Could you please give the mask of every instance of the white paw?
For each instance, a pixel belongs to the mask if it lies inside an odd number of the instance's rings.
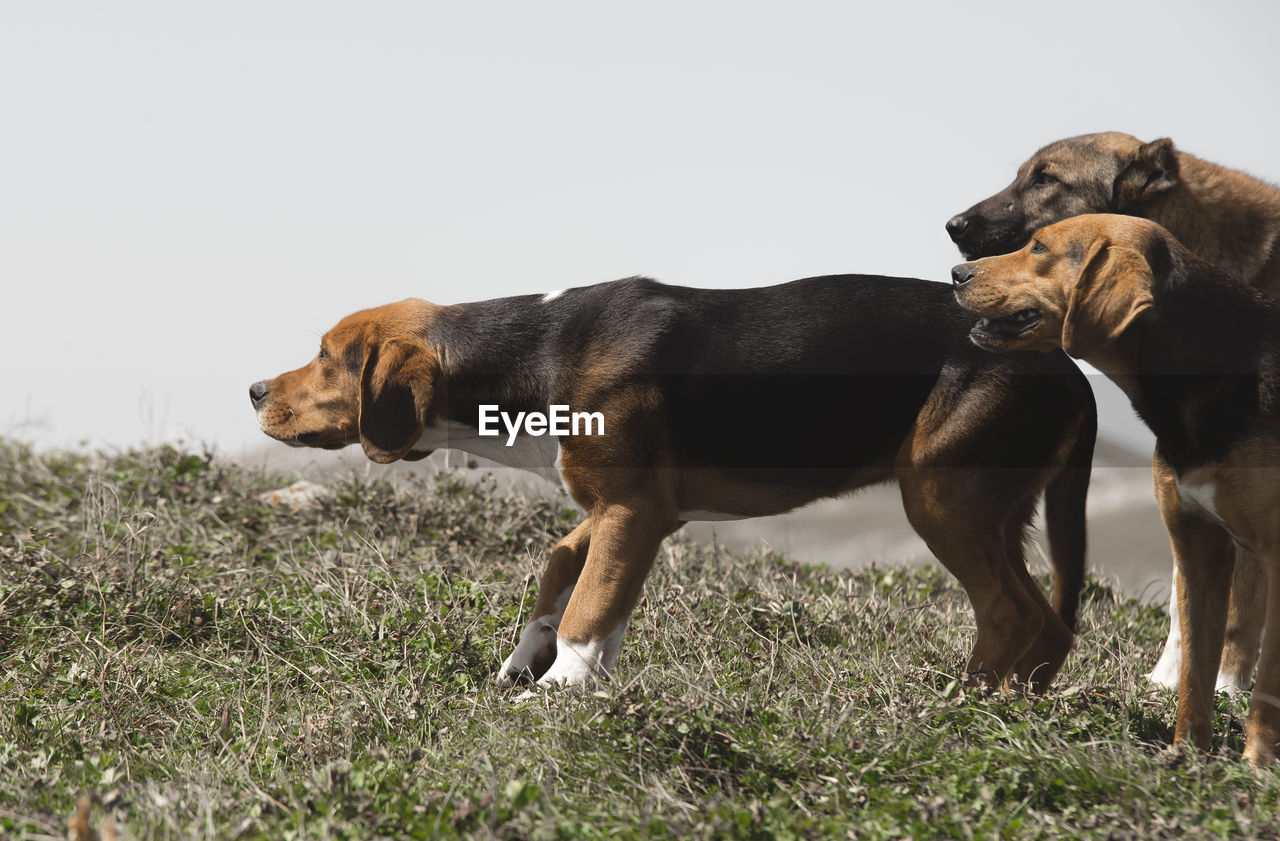
[[[502,664],[497,677],[498,686],[504,688],[512,686],[520,675],[527,672],[531,674],[536,671],[535,664],[540,656],[551,656],[543,653],[550,647],[556,646],[556,617],[543,617],[532,621],[526,626],[514,651]]]
[[[1248,688],[1249,681],[1246,679],[1242,681],[1239,676],[1228,674],[1223,672],[1219,672],[1215,684],[1215,691],[1224,693],[1230,697],[1234,698],[1239,696],[1245,692]]]
[[[1181,586],[1181,577],[1175,565],[1170,584],[1170,600],[1166,609],[1170,619],[1168,635],[1159,660],[1147,677],[1151,682],[1168,689],[1177,689],[1180,683],[1182,640],[1180,623],[1176,614],[1176,607]]]
[[[1179,638],[1172,636],[1167,640],[1163,651],[1157,663],[1153,669],[1147,676],[1150,681],[1164,688],[1175,689],[1179,687],[1181,667],[1181,642]]]
[[[1181,636],[1177,631],[1176,621],[1158,661],[1147,677],[1151,682],[1168,689],[1178,689],[1180,685],[1181,663],[1182,655]],[[1238,697],[1249,689],[1249,679],[1219,671],[1215,683],[1215,691],[1224,693],[1231,697]]]
[[[566,687],[587,686],[594,682],[598,673],[604,673],[603,656],[606,652],[606,641],[577,643],[559,639],[557,643],[557,657],[551,667],[538,681],[539,686],[562,686]]]

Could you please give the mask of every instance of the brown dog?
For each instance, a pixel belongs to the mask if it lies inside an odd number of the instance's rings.
[[[970,595],[979,632],[966,671],[972,682],[998,687],[1007,677],[1041,690],[1053,679],[1069,652],[1084,567],[1085,503],[1096,422],[1089,383],[1064,353],[989,355],[968,342],[971,319],[944,285],[918,280],[850,275],[807,279],[771,287],[735,290],[689,289],[637,278],[551,293],[444,306],[411,300],[349,315],[323,337],[319,354],[305,366],[249,388],[262,431],[293,445],[335,448],[357,443],[378,463],[414,457],[434,448],[451,448],[536,471],[562,483],[589,516],[552,549],[531,620],[499,673],[499,683],[582,684],[613,670],[629,618],[663,539],[687,520],[734,519],[774,514],[873,484],[898,481],[909,521]],[[1041,490],[1055,577],[1052,607],[1026,569],[1022,542]],[[577,417],[600,420],[578,429]]]
[[[1117,214],[1080,215],[1034,232],[1030,243],[1018,252],[955,266],[953,277],[958,301],[981,319],[970,333],[975,344],[994,351],[1064,349],[1096,366],[1120,386],[1157,437],[1159,455],[1170,470],[1157,482],[1157,496],[1184,585],[1178,606],[1184,640],[1175,746],[1188,741],[1207,751],[1211,738],[1214,674],[1222,649],[1232,568],[1231,542],[1251,550],[1262,566],[1266,607],[1270,616],[1280,616],[1280,362],[1280,304],[1198,258],[1162,228],[1147,220]],[[1264,641],[1248,727],[1245,755],[1254,765],[1275,760],[1280,736],[1280,636],[1272,628]]]
[[[947,231],[967,259],[1007,253],[1022,248],[1033,231],[1071,216],[1089,213],[1118,213],[1151,219],[1170,231],[1185,247],[1237,280],[1280,294],[1280,189],[1241,172],[1210,163],[1177,149],[1168,137],[1145,143],[1128,134],[1109,132],[1068,138],[1046,145],[1018,168],[1017,176],[1008,187],[947,221]]]
[[[1280,189],[1241,172],[1221,167],[1179,150],[1167,137],[1146,143],[1130,135],[1112,131],[1063,139],[1045,146],[1019,167],[1014,181],[1003,190],[950,219],[945,228],[967,259],[1003,254],[1022,248],[1033,231],[1071,216],[1087,213],[1119,213],[1152,219],[1170,232],[1185,246],[1235,279],[1280,295]],[[1265,618],[1260,573],[1252,558],[1242,551],[1236,566],[1226,644],[1216,685],[1233,693],[1249,686]],[[1150,677],[1161,685],[1174,686],[1178,680],[1180,643],[1177,622],[1171,622],[1169,639]],[[1157,460],[1153,470],[1156,482],[1168,481],[1167,467]],[[1175,604],[1180,585],[1175,571],[1172,589]]]

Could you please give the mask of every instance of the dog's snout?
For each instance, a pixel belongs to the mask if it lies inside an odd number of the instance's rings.
[[[249,391],[251,402],[255,409],[259,408],[269,393],[268,383],[265,380],[256,382],[250,386]]]
[[[964,263],[954,266],[950,273],[955,286],[962,286],[970,282],[974,277],[974,271],[971,263]]]
[[[948,220],[945,227],[949,235],[953,241],[958,243],[961,237],[963,236],[969,225],[969,220],[967,215],[962,213],[955,216]]]

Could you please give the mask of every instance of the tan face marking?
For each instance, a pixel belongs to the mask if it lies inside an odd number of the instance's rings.
[[[409,300],[355,313],[343,319],[322,338],[319,353],[305,365],[266,382],[267,394],[257,409],[260,428],[271,437],[291,445],[334,449],[360,442],[361,378],[367,357],[389,339],[424,335],[435,307],[423,301]]]
[[[1049,351],[1060,346],[1062,329],[1067,309],[1069,288],[1079,270],[1083,249],[1064,247],[1063,238],[1050,228],[1038,230],[1024,247],[1010,254],[986,258],[970,263],[973,279],[957,288],[957,300],[981,319],[970,334],[975,344],[992,351],[1031,350]],[[1077,251],[1080,257],[1071,259]]]
[[[1014,253],[981,259],[957,268],[956,300],[981,319],[970,334],[975,344],[993,351],[1030,350],[1047,351],[1063,346],[1075,356],[1085,356],[1116,336],[1151,303],[1151,271],[1143,256],[1159,228],[1147,220],[1110,214],[1093,214],[1074,217],[1037,230],[1028,244]]]
[[[339,447],[358,441],[358,415],[359,371],[351,371],[344,363],[349,344],[361,340],[356,330],[335,328],[323,337],[319,353],[304,366],[275,377],[269,384],[269,398],[258,410],[259,427],[269,436],[296,446]]]

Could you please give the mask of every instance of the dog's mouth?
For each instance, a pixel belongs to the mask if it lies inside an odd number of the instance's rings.
[[[325,428],[306,431],[298,431],[302,417],[292,408],[286,404],[276,402],[258,408],[256,412],[260,430],[271,438],[294,448],[316,448],[330,450],[341,449],[359,440],[355,433],[354,424],[344,424],[336,428]]]
[[[1041,323],[1043,316],[1040,310],[1033,308],[1025,308],[1007,316],[980,319],[970,332],[971,337],[980,344],[990,344],[1003,343],[1028,333]]]

